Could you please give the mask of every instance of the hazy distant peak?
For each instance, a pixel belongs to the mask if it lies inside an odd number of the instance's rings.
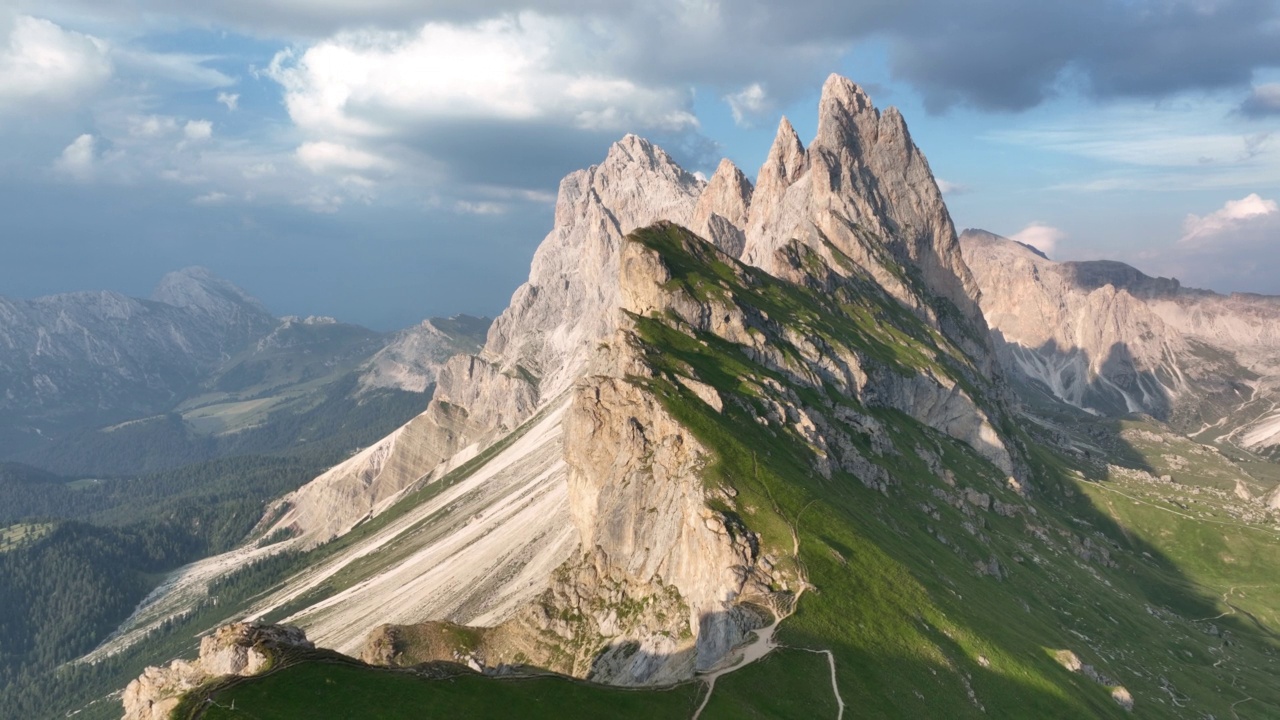
[[[210,314],[224,316],[231,314],[238,315],[247,312],[270,318],[269,313],[259,301],[234,284],[216,275],[205,267],[193,266],[166,274],[160,281],[151,296],[152,300],[176,307],[201,310]]]

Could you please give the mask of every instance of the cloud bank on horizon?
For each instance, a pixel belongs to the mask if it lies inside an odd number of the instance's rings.
[[[725,154],[747,167],[761,158],[780,112],[805,113],[826,73],[838,69],[907,107],[909,121],[941,175],[954,211],[994,230],[1022,227],[1031,245],[1068,255],[1125,209],[1101,198],[1127,194],[1130,207],[1165,224],[1142,242],[1176,245],[1179,220],[1189,212],[1212,217],[1228,198],[1280,192],[1280,10],[1271,0],[1090,0],[1074,3],[991,2],[975,6],[932,0],[855,4],[813,0],[791,3],[664,0],[640,4],[577,0],[419,3],[408,0],[215,0],[178,6],[157,0],[108,5],[88,0],[19,1],[0,13],[0,167],[14,190],[1,206],[24,236],[47,232],[61,252],[88,247],[91,254],[148,243],[153,252],[125,251],[135,262],[104,262],[110,272],[158,277],[158,263],[210,265],[251,286],[280,267],[295,267],[296,285],[260,294],[279,307],[287,296],[332,304],[288,309],[333,314],[390,327],[432,312],[497,310],[523,273],[533,244],[549,224],[547,206],[563,173],[598,161],[608,143],[627,131],[649,135],[693,170],[709,170]],[[27,294],[56,285],[57,262],[29,249],[19,268],[0,272],[0,294]],[[100,220],[94,239],[50,209],[71,201]],[[421,275],[432,261],[488,269],[489,283],[460,283],[457,270]],[[280,227],[328,227],[333,236],[284,241],[272,234]],[[362,253],[408,252],[404,262],[323,262]],[[1039,165],[1046,175],[1034,184],[1012,173]],[[247,251],[259,262],[238,269],[235,254]],[[1030,202],[1014,197],[1031,187],[1044,194]],[[1057,229],[1093,213],[1092,225]]]

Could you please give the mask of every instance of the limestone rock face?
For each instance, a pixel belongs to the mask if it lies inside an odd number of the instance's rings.
[[[1141,412],[1167,417],[1173,398],[1188,390],[1178,358],[1187,358],[1191,350],[1183,337],[1171,328],[1142,301],[1108,283],[1092,289],[1078,285],[1070,269],[1052,261],[1019,244],[983,233],[967,231],[962,240],[966,258],[983,290],[981,303],[1006,366],[1044,383],[1054,394],[1074,405],[1106,414]]]
[[[844,261],[830,263],[846,274],[872,280],[963,347],[989,376],[996,369],[971,277],[960,256],[954,229],[926,161],[911,140],[901,116],[893,108],[881,114],[857,85],[834,74],[823,87],[818,136],[807,151],[785,118],[754,190],[739,169],[725,160],[706,184],[681,168],[661,149],[631,134],[614,144],[602,164],[570,174],[560,183],[554,227],[535,253],[528,282],[517,289],[507,310],[492,323],[484,349],[472,356],[452,358],[439,372],[436,394],[426,412],[403,429],[382,465],[352,464],[326,475],[323,493],[307,485],[286,499],[292,509],[281,521],[316,543],[345,530],[377,508],[377,502],[336,505],[324,500],[351,494],[333,489],[342,484],[353,492],[387,500],[416,483],[440,476],[457,452],[471,453],[515,428],[541,406],[568,391],[586,369],[598,343],[612,336],[619,324],[619,251],[627,232],[662,220],[693,228],[726,253],[775,274],[794,271],[780,254],[793,239],[830,256],[829,243]],[[396,461],[401,454],[413,455],[415,463]]]
[[[893,480],[860,449],[866,437],[877,454],[893,448],[876,421],[843,406],[805,407],[795,389],[831,387],[867,404],[898,409],[973,446],[1006,474],[1016,466],[984,407],[954,378],[966,376],[995,397],[1000,386],[984,379],[994,364],[971,278],[959,257],[953,229],[929,170],[895,111],[880,115],[853,83],[834,77],[824,90],[819,136],[807,151],[785,120],[754,189],[734,164],[724,161],[706,184],[683,170],[664,151],[632,135],[613,145],[602,164],[566,176],[560,187],[553,229],[535,253],[529,278],[491,328],[480,352],[455,356],[442,366],[429,409],[391,436],[289,496],[275,511],[276,527],[294,527],[308,545],[339,535],[396,500],[405,490],[439,478],[547,408],[569,402],[563,425],[569,508],[581,547],[547,579],[546,591],[515,616],[494,619],[473,659],[491,667],[518,658],[580,676],[632,686],[680,680],[718,661],[753,628],[768,624],[771,587],[793,588],[797,578],[773,577],[773,565],[761,561],[758,537],[731,514],[711,510],[701,471],[711,454],[637,380],[655,372],[642,352],[635,315],[675,316],[689,328],[735,343],[771,372],[756,381],[768,408],[758,421],[798,435],[815,451],[814,472],[830,478],[838,468],[883,491]],[[751,302],[713,291],[703,298],[670,286],[672,275],[661,254],[627,235],[656,223],[683,243],[677,249],[718,270],[728,267],[744,293],[785,281],[916,319],[919,338],[943,332],[964,369],[948,368],[926,359],[914,365],[894,365],[889,335],[878,355],[856,342],[826,341],[804,325],[771,319]],[[677,381],[710,408],[726,412],[725,401],[707,381],[690,375]],[[341,602],[377,604],[356,596],[371,584],[352,589]],[[693,227],[710,242],[692,236],[682,227]]]
[[[755,567],[759,547],[754,534],[706,506],[708,498],[701,477],[702,465],[710,460],[706,450],[648,394],[623,379],[595,377],[577,389],[566,429],[566,458],[570,466],[570,507],[585,548],[591,553],[591,581],[571,587],[580,605],[612,583],[632,588],[632,595],[660,594],[665,587],[676,591],[687,610],[675,628],[693,641],[694,649],[687,657],[699,670],[710,666],[744,638],[753,625],[744,626],[733,609],[740,596],[768,592]],[[640,664],[615,662],[602,679],[631,684],[653,683],[687,676],[686,662],[675,662],[673,667],[661,667],[648,657]],[[628,629],[637,641],[644,638],[618,622],[616,608],[606,607],[596,619],[597,627],[622,630],[610,638],[616,643],[626,639]]]
[[[245,676],[258,674],[271,666],[277,651],[292,648],[310,649],[314,647],[302,631],[294,627],[240,623],[220,627],[201,640],[199,657],[195,661],[176,660],[164,668],[148,667],[141,676],[130,683],[123,692],[124,720],[168,720],[183,694],[211,680],[226,676]]]

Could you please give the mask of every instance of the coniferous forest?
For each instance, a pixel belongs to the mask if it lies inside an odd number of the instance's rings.
[[[0,462],[0,707],[23,718],[59,716],[121,686],[151,659],[128,654],[91,665],[71,662],[99,645],[165,577],[166,573],[194,560],[229,550],[248,538],[267,502],[299,486],[417,414],[424,404],[422,393],[388,392],[376,401],[355,402],[344,392],[353,389],[344,385],[308,413],[280,415],[252,432],[219,438],[193,436],[175,415],[127,436],[113,433],[108,444],[93,435],[63,445],[61,458],[41,466]],[[251,566],[220,581],[219,594],[233,597],[252,578],[286,571],[293,557],[287,553],[265,566]],[[172,643],[157,645],[179,654],[190,641],[173,627]],[[49,470],[78,471],[60,475]],[[138,467],[135,475],[120,471]]]

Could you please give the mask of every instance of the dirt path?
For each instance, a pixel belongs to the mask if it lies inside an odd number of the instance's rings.
[[[807,574],[800,560],[797,526],[806,506],[797,516],[796,525],[791,527],[793,546],[793,556],[800,571],[800,584],[787,612],[781,612],[775,607],[775,621],[767,627],[756,631],[752,641],[726,656],[723,660],[700,677],[707,685],[707,692],[690,720],[699,720],[713,693],[716,680],[722,676],[744,667],[763,658],[771,651],[781,646],[775,639],[776,631],[781,622],[794,613],[804,592],[809,586]],[[832,688],[839,708],[837,720],[842,720],[845,706],[839,691],[834,656],[830,650],[814,650],[806,648],[790,648],[826,655],[830,668]]]

